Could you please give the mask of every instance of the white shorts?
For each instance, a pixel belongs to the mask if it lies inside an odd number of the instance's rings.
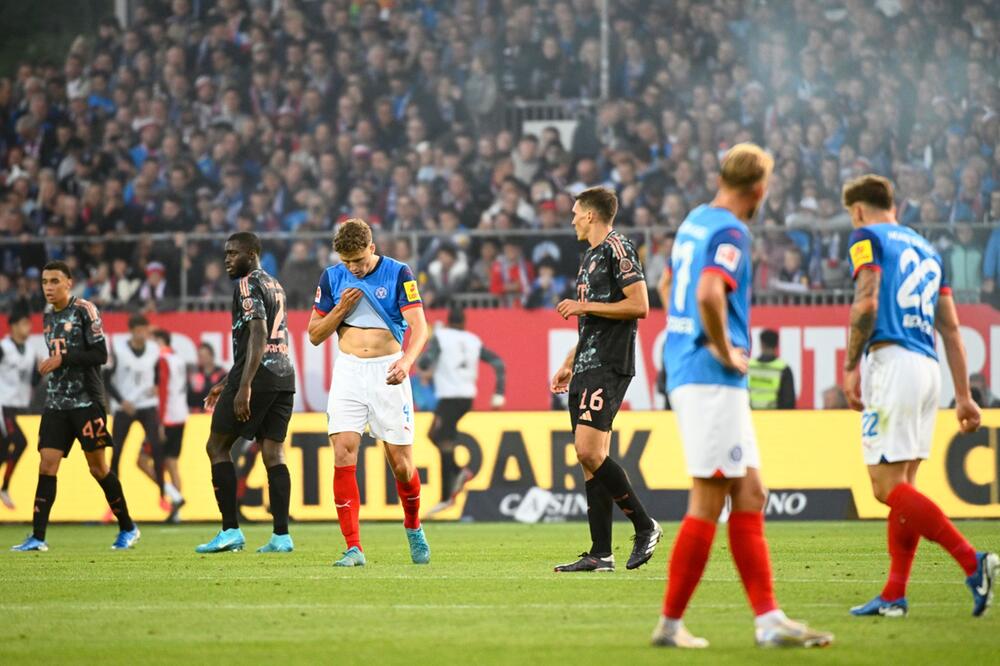
[[[328,433],[349,432],[365,433],[366,426],[375,438],[394,445],[412,445],[414,441],[414,412],[412,392],[409,377],[397,385],[386,384],[387,371],[392,363],[402,357],[402,351],[390,355],[371,358],[361,358],[342,352],[336,357],[328,406]]]
[[[760,468],[758,448],[750,412],[749,393],[747,389],[721,385],[687,384],[674,389],[669,396],[671,407],[675,413],[684,449],[689,475],[694,478],[740,478],[746,476],[747,467]]]
[[[886,345],[867,354],[861,363],[861,389],[864,408],[861,421],[863,453],[866,465],[924,459],[929,457],[940,398],[940,372],[938,363],[931,358],[896,345]]]

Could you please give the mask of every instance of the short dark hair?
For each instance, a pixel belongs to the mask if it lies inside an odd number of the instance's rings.
[[[842,191],[842,202],[845,208],[849,208],[856,203],[861,203],[882,210],[891,210],[894,205],[894,197],[893,186],[887,178],[874,174],[866,174],[846,182]]]
[[[779,336],[778,332],[772,329],[763,329],[760,334],[760,340],[762,347],[765,347],[769,349],[777,349],[779,344]]]
[[[148,326],[150,323],[147,317],[141,313],[137,313],[130,316],[128,320],[128,326],[129,330],[142,326]]]
[[[69,279],[73,279],[70,267],[65,261],[59,260],[53,260],[46,263],[43,267],[42,271],[60,271]]]
[[[605,222],[610,224],[614,219],[618,209],[618,199],[614,191],[606,187],[599,186],[586,189],[579,193],[575,198],[581,205],[593,211]]]
[[[464,325],[466,320],[464,308],[458,306],[454,306],[449,309],[447,317],[447,323],[450,325]]]
[[[215,355],[215,349],[208,343],[203,342],[198,345],[198,351],[203,349],[207,351],[211,354],[214,359]]]
[[[259,237],[255,234],[251,232],[242,231],[231,234],[226,241],[236,243],[260,257],[262,253],[262,245]]]
[[[30,313],[26,307],[15,307],[10,313],[8,317],[8,327],[12,326],[24,319],[30,319]]]
[[[158,328],[153,331],[153,336],[159,340],[163,345],[168,347],[171,345],[172,337],[169,331],[167,331],[161,328]]]

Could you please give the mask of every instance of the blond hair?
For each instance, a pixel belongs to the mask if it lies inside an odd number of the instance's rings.
[[[760,147],[752,143],[740,143],[735,145],[727,151],[722,160],[719,174],[723,185],[734,190],[747,191],[759,183],[766,181],[769,177],[773,169],[774,161],[772,157]]]

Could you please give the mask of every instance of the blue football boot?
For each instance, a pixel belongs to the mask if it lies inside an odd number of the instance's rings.
[[[128,531],[124,530],[120,531],[110,549],[117,550],[126,550],[131,548],[137,543],[140,538],[141,534],[137,525],[134,525],[132,530]]]
[[[994,553],[980,552],[977,556],[977,569],[973,574],[967,577],[966,582],[973,596],[974,603],[973,616],[979,617],[988,609],[992,602],[995,581],[1000,569],[1000,556]]]
[[[29,535],[22,543],[11,547],[10,551],[20,552],[39,551],[44,552],[49,550],[46,542],[35,538],[33,535]]]
[[[908,603],[905,597],[900,598],[892,601],[885,600],[882,596],[877,596],[865,604],[850,608],[850,613],[855,616],[905,617],[908,612]]]
[[[361,567],[366,565],[366,559],[364,553],[357,546],[353,546],[344,552],[342,558],[334,562],[333,566],[338,567]]]
[[[405,528],[406,534],[409,545],[412,562],[416,564],[427,564],[430,560],[431,551],[422,527],[414,529]]]
[[[272,534],[268,543],[257,549],[257,553],[289,553],[293,551],[294,545],[290,535],[286,533],[282,535]]]
[[[210,542],[197,546],[194,552],[199,553],[237,552],[243,550],[245,546],[245,538],[240,528],[232,528],[234,529],[221,530]]]

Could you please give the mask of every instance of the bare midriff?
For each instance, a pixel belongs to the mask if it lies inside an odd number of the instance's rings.
[[[389,330],[377,328],[362,328],[346,325],[342,325],[337,329],[340,351],[361,358],[371,358],[390,355],[401,351],[401,346]]]

